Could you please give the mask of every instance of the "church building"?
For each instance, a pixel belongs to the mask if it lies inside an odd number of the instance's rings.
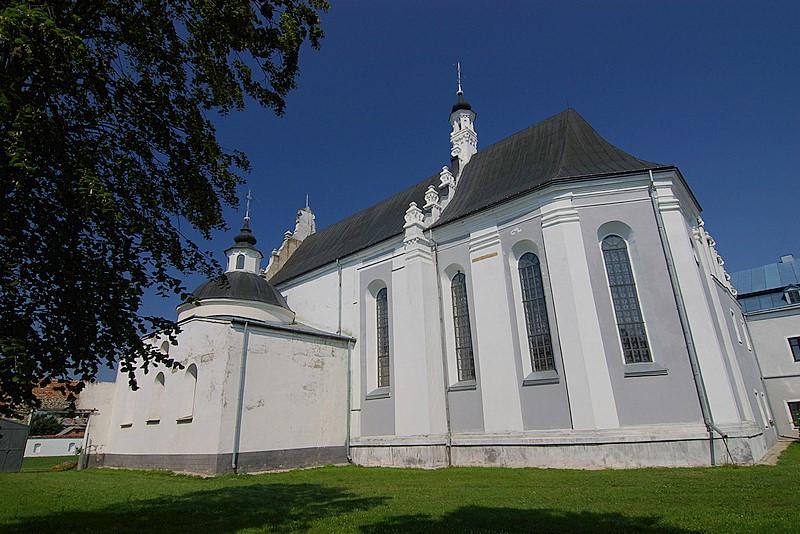
[[[260,470],[351,462],[359,465],[404,467],[487,466],[580,468],[752,464],[777,440],[769,407],[763,400],[764,383],[753,353],[735,339],[741,308],[700,214],[702,208],[677,166],[641,160],[604,140],[574,109],[566,110],[479,150],[476,115],[460,87],[449,117],[451,151],[448,165],[411,187],[318,232],[310,207],[299,209],[294,232],[287,232],[265,268],[247,217],[228,254],[226,274],[197,288],[194,301],[177,308],[182,331],[175,346],[153,335],[149,340],[184,364],[184,369],[139,372],[139,391],[130,391],[125,374],[119,373],[113,403],[97,409],[97,424],[88,432],[86,448],[94,465],[158,468],[210,473]]]

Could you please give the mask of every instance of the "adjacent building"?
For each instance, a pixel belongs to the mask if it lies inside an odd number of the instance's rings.
[[[738,299],[747,321],[737,333],[739,343],[753,346],[757,354],[769,398],[770,407],[779,433],[783,436],[797,438],[800,418],[800,264],[791,253],[781,257],[778,262],[734,273],[731,280],[738,291]]]

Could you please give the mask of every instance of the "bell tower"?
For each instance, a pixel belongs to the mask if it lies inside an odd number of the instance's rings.
[[[457,101],[452,107],[449,121],[452,129],[450,134],[451,146],[451,158],[458,161],[458,174],[477,151],[477,134],[474,128],[474,123],[476,115],[471,106],[465,99],[461,84],[461,78],[460,63],[457,63]]]

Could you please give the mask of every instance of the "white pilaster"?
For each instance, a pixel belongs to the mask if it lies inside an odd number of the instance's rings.
[[[516,357],[512,340],[513,335],[509,313],[508,301],[510,290],[506,282],[503,256],[497,228],[493,227],[470,235],[470,254],[472,287],[474,296],[475,336],[480,357],[479,361],[484,422],[486,432],[522,431],[523,427],[519,389],[520,383],[516,368]]]
[[[603,344],[597,310],[592,289],[579,216],[570,195],[542,207],[542,227],[559,337],[574,429],[587,429],[615,428],[620,426]]]
[[[414,436],[446,433],[440,326],[435,269],[431,247],[423,232],[423,214],[413,202],[406,214],[404,255],[395,260],[392,278],[393,295],[394,355],[392,390],[395,401],[395,433],[399,436]]]
[[[702,272],[698,267],[690,241],[692,237],[679,201],[673,190],[673,184],[668,181],[655,183],[659,209],[669,244],[689,323],[713,418],[716,423],[739,422],[734,395],[725,365],[725,350],[720,344],[715,332],[713,315],[703,287]]]

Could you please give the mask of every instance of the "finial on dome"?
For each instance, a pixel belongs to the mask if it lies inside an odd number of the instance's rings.
[[[457,95],[463,95],[463,91],[461,85],[461,75],[460,62],[457,62],[457,66],[456,64],[457,70]]]
[[[249,213],[251,198],[252,200],[251,190],[248,190],[246,197],[246,211],[244,219],[245,219],[248,223],[250,218]]]

